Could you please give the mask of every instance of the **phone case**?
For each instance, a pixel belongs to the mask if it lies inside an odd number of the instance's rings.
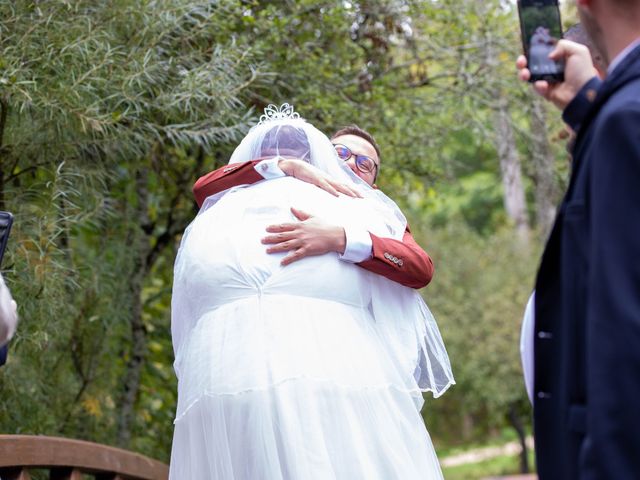
[[[543,61],[544,68],[547,68],[547,63],[553,67],[551,70],[536,72],[532,65],[536,64],[541,65],[540,61],[533,61],[532,55],[538,59],[546,57],[553,48],[553,44],[562,37],[562,26],[558,0],[518,0],[517,4],[518,10],[523,50],[527,60],[531,74],[529,81],[533,83],[538,80],[546,80],[550,82],[562,82],[564,79],[564,62]],[[525,27],[524,12],[528,10],[528,14],[539,9],[547,9],[546,19],[542,19],[538,29],[530,40],[538,36],[538,41],[536,46],[536,55],[533,55],[533,48],[528,43],[530,31]],[[555,32],[555,35],[549,35],[550,31]]]

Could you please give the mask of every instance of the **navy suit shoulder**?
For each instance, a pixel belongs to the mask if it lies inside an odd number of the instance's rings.
[[[8,348],[8,346],[4,345],[6,346],[0,347],[0,366],[4,365],[6,363]]]
[[[640,211],[640,65],[640,48],[638,46],[600,87],[591,107],[581,122],[574,149],[574,164],[570,184],[544,252],[536,284],[535,386],[534,417],[538,470],[541,480],[597,478],[622,480],[638,478],[640,470],[640,417],[637,406],[640,398],[640,264],[640,223],[636,220]]]
[[[624,130],[612,132],[616,138],[625,137],[628,133],[635,134],[636,140],[639,132],[630,131],[630,128],[635,127],[634,121],[634,117],[640,110],[640,70],[637,78],[629,81],[620,87],[609,99],[607,103],[603,105],[598,115],[594,120],[594,129],[597,131],[606,127],[608,122],[613,119],[627,119],[632,123],[622,124]]]

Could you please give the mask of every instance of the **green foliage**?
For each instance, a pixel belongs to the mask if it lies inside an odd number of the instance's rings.
[[[172,351],[168,334],[172,255],[175,240],[194,213],[189,187],[215,146],[227,149],[249,128],[251,111],[245,107],[248,92],[267,80],[251,50],[239,47],[225,34],[224,7],[203,6],[196,2],[50,2],[1,4],[3,20],[1,82],[2,113],[0,171],[0,201],[17,216],[8,259],[8,281],[20,305],[21,327],[12,347],[11,361],[0,377],[5,402],[0,405],[0,427],[4,431],[62,434],[109,443],[126,441],[131,429],[135,430],[134,448],[167,459],[176,389],[171,368]],[[119,418],[127,401],[126,389],[140,389],[134,420]],[[136,359],[142,358],[142,373],[136,372]]]
[[[470,0],[349,2],[223,0],[218,2],[125,0],[1,2],[0,69],[0,207],[17,215],[3,272],[18,304],[22,321],[12,345],[9,364],[0,371],[0,431],[62,435],[122,445],[167,461],[177,398],[169,326],[173,262],[182,231],[196,212],[190,189],[196,177],[227,162],[234,147],[267,103],[292,103],[303,116],[327,133],[352,122],[371,130],[383,148],[380,187],[408,213],[413,233],[436,260],[437,274],[425,295],[441,326],[459,383],[438,402],[428,401],[425,413],[434,438],[451,443],[486,435],[504,426],[508,408],[526,409],[517,353],[519,322],[531,286],[540,242],[527,248],[516,242],[504,209],[492,118],[499,102],[507,102],[527,176],[532,178],[531,96],[513,75],[513,60],[521,48],[516,13],[512,2]],[[553,143],[559,184],[568,167],[560,142]],[[532,208],[534,181],[525,183]],[[551,123],[550,132],[560,131],[559,123]]]
[[[489,236],[479,235],[459,217],[452,216],[446,226],[440,229],[421,229],[420,234],[436,262],[436,276],[424,295],[439,323],[451,360],[457,383],[441,400],[427,400],[425,414],[429,425],[449,444],[476,438],[501,427],[510,406],[515,404],[519,410],[525,410],[528,404],[522,378],[519,353],[519,334],[524,307],[531,292],[538,253],[520,244],[508,227],[500,228]]]
[[[482,480],[488,478],[503,476],[514,475],[519,473],[519,466],[516,458],[512,456],[500,456],[486,460],[453,467],[443,468],[443,475],[448,480]],[[534,459],[533,452],[531,452],[530,459],[530,465],[534,465]]]

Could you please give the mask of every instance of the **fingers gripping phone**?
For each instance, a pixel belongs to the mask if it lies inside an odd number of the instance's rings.
[[[0,265],[1,267],[3,257],[7,244],[9,235],[13,221],[13,216],[10,212],[0,211]]]
[[[564,62],[551,60],[548,56],[562,37],[562,28],[558,0],[518,0],[518,7],[523,47],[527,60],[528,68],[531,74],[530,81],[546,80],[552,82],[562,82],[564,78]]]

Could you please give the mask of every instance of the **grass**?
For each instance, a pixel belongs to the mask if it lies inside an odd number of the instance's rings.
[[[512,456],[501,456],[479,462],[462,465],[453,467],[443,468],[443,475],[446,480],[480,480],[492,476],[511,475],[519,473],[519,458],[514,455]],[[530,468],[534,468],[534,454],[530,451],[529,457],[530,463]]]

